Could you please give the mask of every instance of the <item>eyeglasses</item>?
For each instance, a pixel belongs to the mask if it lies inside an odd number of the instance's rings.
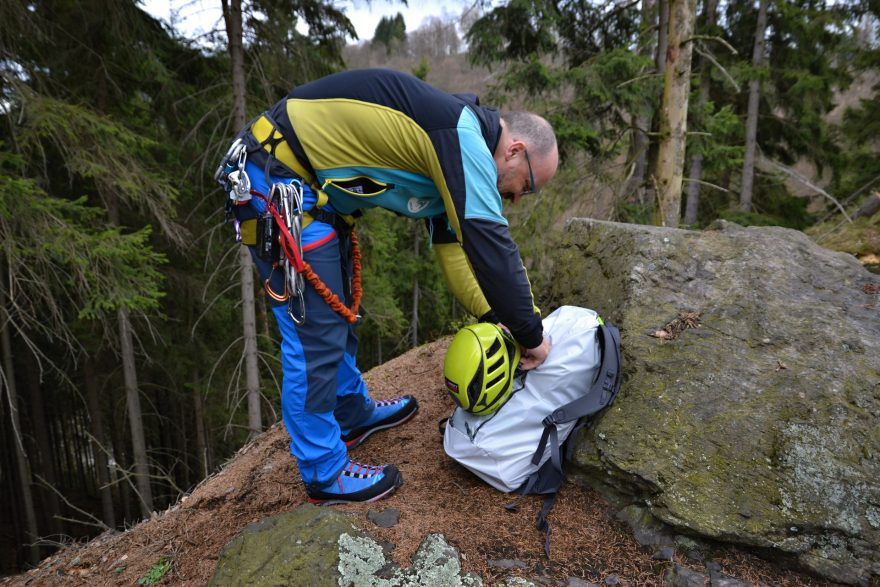
[[[536,186],[532,168],[527,150],[528,149],[523,149],[523,153],[524,153],[527,164],[529,177],[529,186],[527,190],[523,190],[522,193],[523,195],[530,194],[534,194],[538,193]]]

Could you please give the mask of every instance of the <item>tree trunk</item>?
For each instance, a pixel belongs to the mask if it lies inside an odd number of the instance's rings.
[[[129,319],[127,310],[120,308],[117,313],[119,324],[119,330],[128,417],[132,443],[132,452],[141,512],[144,518],[149,518],[153,509],[153,503],[149,473],[149,469],[140,400],[135,364],[132,336],[132,329]]]
[[[662,106],[654,112],[651,122],[651,131],[645,169],[645,193],[646,201],[655,202],[659,196],[657,192],[656,179],[659,162],[659,146],[660,142],[657,138],[661,131],[662,119]],[[658,12],[657,47],[654,56],[657,75],[665,75],[667,64],[669,40],[669,30],[670,0],[658,0],[657,7]]]
[[[113,424],[110,428],[113,451],[113,460],[110,464],[110,471],[111,483],[114,487],[118,487],[118,499],[121,506],[122,519],[123,523],[135,521],[131,503],[131,487],[128,481],[121,476],[125,474],[120,468],[129,461],[127,456],[128,450],[126,432],[122,416],[121,414],[111,420]]]
[[[94,454],[98,492],[101,498],[102,512],[102,520],[108,527],[112,528],[116,527],[114,505],[109,473],[107,450],[107,440],[104,430],[103,415],[99,400],[98,384],[95,374],[94,359],[88,356],[83,364],[86,396],[90,421],[90,432],[93,439],[92,449]]]
[[[418,264],[420,252],[419,250],[420,244],[420,236],[418,224],[414,224],[414,254],[416,261],[416,270],[413,279],[413,302],[411,322],[411,345],[413,349],[418,346],[419,310],[419,295],[420,297],[418,274]]]
[[[624,190],[624,195],[641,204],[645,204],[645,182],[647,178],[648,162],[648,154],[650,146],[650,137],[649,133],[652,122],[652,117],[645,113],[640,113],[634,118],[629,157],[633,165],[633,170],[629,181]],[[643,0],[641,11],[642,24],[640,29],[645,32],[645,38],[656,38],[646,33],[654,27],[657,19],[655,0]],[[647,43],[640,50],[640,55],[654,55],[656,64],[656,55],[654,43]]]
[[[657,220],[661,226],[677,227],[679,223],[681,203],[681,193],[686,141],[686,128],[690,82],[692,47],[696,0],[671,0],[669,22],[669,47],[667,54],[663,99],[660,116],[660,144],[658,154],[657,181],[659,206]]]
[[[257,292],[256,299],[256,318],[260,335],[263,336],[266,341],[270,341],[271,339],[267,309],[265,287],[260,287]]]
[[[690,181],[687,187],[687,194],[684,224],[690,226],[695,224],[697,219],[701,187],[703,156],[700,152],[692,155],[689,176]],[[705,108],[709,100],[711,80],[711,63],[704,58],[701,63],[700,92],[698,106],[698,110],[701,114],[705,112]],[[705,0],[704,5],[705,27],[707,31],[713,31],[716,21],[716,0]]]
[[[205,429],[205,417],[203,404],[199,386],[194,384],[192,391],[195,425],[195,446],[198,458],[199,468],[199,479],[202,480],[208,477],[209,463],[207,448],[207,441]],[[198,373],[194,370],[192,381],[195,382],[199,381]]]
[[[64,527],[60,519],[61,509],[58,495],[53,491],[59,487],[52,455],[53,449],[48,432],[49,419],[46,413],[42,387],[39,376],[40,370],[33,355],[27,354],[27,360],[26,377],[29,390],[31,421],[31,427],[36,446],[34,464],[34,468],[50,487],[41,489],[44,520],[44,528],[48,528],[50,533],[56,536],[61,536],[64,532]]]
[[[761,86],[761,80],[758,72],[764,61],[764,52],[767,21],[767,13],[769,0],[760,0],[760,4],[756,29],[752,63],[755,76],[749,81],[749,90],[744,159],[741,186],[739,210],[743,212],[750,212],[753,193],[754,173],[757,144],[757,132]]]
[[[853,216],[853,220],[862,217],[871,217],[880,210],[880,192],[875,191],[862,205],[855,213]]]
[[[132,455],[141,512],[144,518],[149,518],[153,510],[153,501],[141,407],[134,351],[132,329],[127,308],[120,307],[117,311],[118,330],[120,342],[120,353],[122,362],[126,400],[132,448]],[[120,226],[119,206],[115,193],[111,190],[104,189],[99,184],[99,195],[105,204],[110,222],[114,226]]]
[[[248,424],[250,435],[255,435],[262,431],[262,420],[260,406],[260,393],[257,351],[256,325],[252,259],[246,246],[242,245],[239,251],[239,257],[241,272],[241,290],[243,314],[244,346],[244,353],[248,406]]]
[[[59,418],[56,422],[56,428],[55,443],[56,451],[62,458],[61,464],[59,469],[62,473],[64,477],[63,485],[67,487],[75,487],[80,480],[76,474],[73,453],[74,452],[69,431],[69,422],[68,418]],[[62,401],[62,409],[66,411],[69,409],[66,401]]]
[[[244,64],[243,41],[242,8],[241,0],[222,0],[222,10],[226,28],[231,64],[233,99],[233,120],[234,128],[240,129],[244,126],[246,119],[245,80]]]
[[[4,399],[0,404],[0,419],[4,424],[0,429],[0,441],[4,450],[0,451],[0,470],[9,473],[0,475],[0,495],[5,499],[0,499],[0,519],[5,521],[4,526],[9,539],[9,544],[22,544],[26,541],[22,524],[22,510],[19,495],[20,484],[15,473],[17,469],[17,453],[12,448],[15,441],[11,426],[6,426],[8,402]],[[16,549],[16,554],[11,554],[7,556],[11,563],[18,565],[18,553]],[[3,389],[0,393],[5,393],[5,386]]]
[[[248,405],[248,425],[251,436],[258,433],[262,430],[261,404],[256,337],[256,322],[252,259],[246,246],[242,245],[239,252],[239,258],[241,273],[241,288],[243,315],[244,355]],[[237,129],[243,128],[246,121],[245,82],[241,0],[222,0],[222,9],[227,33],[232,72],[233,106],[233,126]]]
[[[177,470],[176,481],[178,485],[186,491],[193,485],[192,474],[189,457],[191,453],[187,435],[189,412],[186,408],[184,397],[176,391],[170,395],[174,407],[172,420],[176,459],[176,463],[172,464],[172,471]]]
[[[86,440],[88,436],[86,432],[87,427],[84,416],[78,405],[72,407],[70,411],[72,415],[71,419],[75,459],[78,475],[80,479],[80,484],[83,494],[93,494],[96,489],[95,481],[96,477],[93,465],[93,461],[89,458],[90,452],[90,448]]]
[[[677,0],[658,0],[658,12],[659,20],[658,25],[657,46],[657,50],[655,54],[655,62],[657,73],[664,74],[667,68],[668,50],[670,39],[670,30],[669,26],[670,18],[670,2],[674,2]]]
[[[179,409],[170,390],[159,388],[155,388],[153,394],[153,400],[160,418],[158,418],[160,445],[164,449],[161,455],[157,455],[162,473],[179,486],[178,480],[175,476],[175,449],[176,444],[173,432],[178,415]]]
[[[0,344],[2,356],[3,384],[6,393],[15,450],[17,471],[26,527],[26,540],[30,541],[30,546],[28,552],[28,559],[31,564],[36,565],[40,559],[39,547],[35,544],[39,536],[31,486],[32,478],[20,423],[11,338],[9,331],[10,319],[7,308],[6,285],[0,275]],[[4,262],[0,266],[5,266]]]

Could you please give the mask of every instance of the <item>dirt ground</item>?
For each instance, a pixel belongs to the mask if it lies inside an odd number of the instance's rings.
[[[671,563],[651,560],[656,549],[640,547],[624,524],[616,520],[613,508],[597,492],[566,483],[550,516],[552,531],[552,561],[543,553],[543,535],[532,524],[543,500],[537,496],[524,499],[517,514],[504,509],[512,497],[494,490],[444,455],[438,422],[450,413],[453,405],[442,384],[442,361],[447,339],[418,348],[373,370],[364,376],[374,398],[381,399],[409,393],[417,396],[421,407],[416,418],[403,426],[374,435],[352,453],[352,458],[365,463],[397,463],[406,482],[394,495],[375,504],[332,506],[355,514],[369,533],[394,545],[393,558],[398,565],[409,568],[412,556],[428,533],[441,533],[461,551],[464,570],[478,572],[488,585],[512,575],[562,580],[571,576],[597,583],[614,574],[623,586],[663,585],[662,574]],[[105,533],[90,542],[72,545],[43,561],[35,570],[0,581],[1,585],[135,585],[164,556],[173,564],[162,584],[189,586],[203,585],[211,577],[223,547],[248,524],[295,508],[307,499],[288,448],[288,436],[279,423],[240,450],[221,471],[206,480],[177,504],[123,533]],[[824,585],[828,583],[788,570],[734,547],[717,547],[705,557],[721,565],[723,574],[748,582],[783,586]],[[384,530],[367,521],[367,511],[394,508],[401,512],[399,524]],[[489,560],[518,559],[529,567],[508,572],[488,565]],[[675,562],[705,573],[703,565],[688,560],[677,550]]]

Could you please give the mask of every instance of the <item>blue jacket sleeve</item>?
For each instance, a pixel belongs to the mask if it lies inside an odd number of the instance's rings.
[[[486,300],[498,319],[505,324],[520,344],[527,348],[533,348],[541,344],[543,332],[540,314],[536,312],[530,285],[516,245],[510,234],[507,222],[502,213],[502,202],[497,187],[497,168],[474,115],[465,107],[457,131],[463,181],[463,186],[457,186],[462,193],[454,193],[453,198],[461,232],[458,238]]]

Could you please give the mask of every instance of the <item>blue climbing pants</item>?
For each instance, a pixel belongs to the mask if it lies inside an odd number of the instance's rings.
[[[281,404],[283,420],[291,438],[290,451],[297,460],[300,473],[304,482],[314,488],[324,487],[336,478],[348,461],[346,445],[341,439],[341,429],[350,429],[369,418],[375,407],[356,364],[357,339],[353,326],[327,304],[310,283],[306,282],[304,294],[306,317],[303,325],[297,325],[288,314],[283,271],[257,256],[255,247],[248,246],[269,299],[281,336],[281,358],[283,374]],[[328,288],[342,300],[350,305],[350,239],[342,240],[328,224],[313,220],[303,231],[303,258]],[[260,189],[265,180],[260,171],[249,169],[255,188]]]

